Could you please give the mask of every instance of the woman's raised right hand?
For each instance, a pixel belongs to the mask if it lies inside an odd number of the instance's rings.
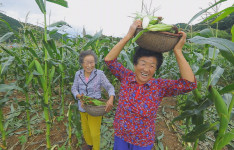
[[[135,32],[138,27],[142,27],[142,21],[138,19],[139,20],[135,20],[130,27],[128,32],[126,36],[130,39],[134,36]]]

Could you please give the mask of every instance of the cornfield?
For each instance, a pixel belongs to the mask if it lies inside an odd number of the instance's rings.
[[[47,26],[46,19],[46,2],[48,1],[62,6],[67,7],[67,1],[60,0],[64,3],[57,3],[52,0],[35,0],[44,16],[44,32],[42,33],[29,26],[24,26],[21,33],[17,33],[9,32],[0,38],[0,130],[1,134],[0,149],[41,149],[80,149],[84,142],[82,136],[79,114],[76,101],[72,96],[70,90],[74,78],[75,72],[82,68],[78,62],[79,53],[84,50],[93,49],[98,57],[97,69],[103,70],[105,74],[116,89],[116,95],[118,95],[119,81],[108,70],[104,62],[104,58],[112,47],[119,41],[119,38],[103,36],[101,31],[92,36],[84,34],[83,36],[78,35],[76,38],[69,38],[64,36],[58,41],[50,37],[55,33],[46,29],[49,27],[60,26],[65,22],[60,22]],[[213,150],[220,150],[225,147],[234,148],[233,142],[234,136],[233,110],[234,100],[234,78],[233,74],[234,68],[234,26],[232,26],[232,41],[226,39],[218,38],[216,33],[212,33],[208,23],[208,28],[203,30],[197,35],[193,37],[188,37],[184,50],[184,55],[191,66],[195,74],[198,85],[197,89],[185,95],[176,97],[178,104],[176,108],[180,112],[179,116],[173,118],[170,126],[175,126],[179,120],[182,127],[181,145],[186,149],[196,149],[202,141],[210,141]],[[101,149],[112,149],[113,145],[113,122],[115,109],[105,115],[102,122],[101,133]],[[178,70],[174,64],[176,63],[171,52],[164,54],[165,60],[161,68],[155,75],[155,77],[176,79],[180,77]],[[136,44],[129,42],[120,55],[119,61],[128,68],[133,70],[132,58]],[[234,6],[229,7],[207,18],[204,22],[214,19],[213,23],[217,23],[223,18],[234,12]],[[14,35],[17,37],[17,47],[9,47],[8,39]],[[168,149],[160,141],[163,136],[157,137],[157,141],[155,145],[155,149]],[[37,141],[36,134],[45,137],[43,141]],[[205,11],[203,10],[193,17],[191,21],[195,19]],[[57,135],[55,130],[62,130],[64,135]],[[63,136],[63,141],[56,141],[56,136]],[[224,1],[222,0],[206,9],[209,9]],[[19,140],[14,143],[10,140],[14,137]],[[39,142],[39,146],[33,147],[37,142]],[[57,128],[61,123],[63,128]],[[26,145],[30,140],[31,144]]]

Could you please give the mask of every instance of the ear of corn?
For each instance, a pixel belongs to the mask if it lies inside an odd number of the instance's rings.
[[[209,90],[210,92],[213,100],[215,104],[216,109],[218,113],[220,119],[220,123],[219,132],[218,136],[223,136],[225,134],[226,128],[227,130],[229,120],[228,115],[228,109],[223,99],[216,89],[211,86],[210,85]]]
[[[157,24],[153,25],[149,24],[147,28],[149,31],[171,31],[173,27],[173,25],[163,24]]]
[[[210,86],[209,90],[211,94],[212,98],[213,102],[214,100],[215,106],[219,116],[221,117],[221,113],[222,114],[227,116],[228,114],[228,110],[226,104],[223,99],[221,95],[220,95],[216,89],[211,86]]]
[[[178,28],[176,26],[172,25],[165,24],[161,23],[162,19],[163,19],[162,17],[150,16],[149,15],[145,16],[138,14],[137,15],[135,18],[135,19],[139,19],[142,20],[142,26],[143,30],[141,31],[133,38],[132,43],[134,43],[144,32],[153,31],[160,31],[173,32],[177,33],[178,32]]]

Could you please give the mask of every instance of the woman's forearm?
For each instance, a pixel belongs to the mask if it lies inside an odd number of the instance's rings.
[[[182,36],[178,43],[176,45],[173,50],[179,67],[181,76],[182,78],[192,82],[196,82],[195,81],[194,75],[190,66],[184,57],[182,51],[182,49],[186,41],[186,33],[182,31],[181,31],[178,33],[182,35]]]
[[[112,95],[109,97],[109,101],[110,100],[114,101],[114,95]]]
[[[179,67],[181,76],[182,78],[192,82],[195,82],[195,80],[193,72],[190,66],[184,57],[182,53],[182,51],[178,51],[174,53]]]

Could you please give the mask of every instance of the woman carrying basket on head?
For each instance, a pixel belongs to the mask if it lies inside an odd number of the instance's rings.
[[[155,79],[153,77],[157,69],[161,66],[163,59],[162,53],[151,51],[137,46],[133,61],[135,72],[125,68],[122,64],[117,61],[117,58],[124,47],[133,36],[138,26],[141,27],[142,22],[137,19],[131,26],[126,36],[117,43],[107,55],[105,58],[106,63],[110,70],[121,82],[121,87],[119,93],[118,107],[115,113],[114,127],[115,131],[114,144],[114,150],[151,150],[155,140],[155,124],[158,107],[163,98],[185,93],[191,91],[197,87],[195,78],[191,68],[185,59],[182,52],[182,48],[186,40],[186,34],[183,32],[178,32],[183,35],[180,40],[174,48],[173,50],[180,70],[181,78],[177,80],[161,79],[162,78]]]
[[[97,57],[95,53],[91,50],[86,50],[88,51],[82,51],[80,54],[79,59],[79,63],[81,64],[83,69],[79,70],[76,72],[74,82],[71,90],[73,95],[78,101],[79,111],[80,109],[81,121],[82,129],[85,141],[86,141],[87,145],[84,149],[89,150],[93,149],[94,150],[99,150],[100,148],[100,132],[102,116],[92,116],[90,115],[83,109],[80,101],[81,95],[83,95],[97,99],[101,99],[101,87],[104,87],[106,91],[107,91],[109,95],[109,99],[106,103],[106,107],[105,111],[109,112],[112,108],[115,94],[114,88],[107,78],[103,72],[103,71],[95,69],[95,65],[97,62]]]

